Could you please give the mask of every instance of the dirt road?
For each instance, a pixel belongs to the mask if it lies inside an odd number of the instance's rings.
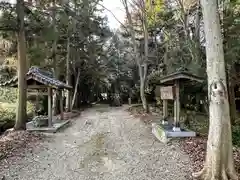
[[[71,124],[71,126],[61,132],[51,135],[50,139],[34,149],[33,153],[29,153],[24,157],[19,159],[13,164],[9,164],[9,166],[1,167],[0,175],[5,175],[7,180],[99,180],[186,180],[186,176],[190,170],[188,157],[177,148],[172,145],[165,145],[159,142],[152,136],[150,127],[138,119],[131,116],[125,111],[125,107],[116,108],[100,105],[98,105],[90,109],[85,110],[79,118]]]

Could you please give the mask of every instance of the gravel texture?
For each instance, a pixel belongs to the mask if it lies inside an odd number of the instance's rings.
[[[101,105],[85,110],[79,118],[73,122],[71,126],[62,131],[52,135],[48,135],[50,138],[37,147],[30,153],[26,153],[24,157],[14,158],[8,158],[5,163],[1,162],[0,173],[0,177],[4,175],[7,180],[184,180],[188,179],[187,175],[190,174],[191,168],[190,168],[188,156],[182,153],[178,148],[171,144],[165,145],[157,141],[151,133],[150,125],[146,125],[139,119],[132,116],[127,112],[125,107],[115,108]]]

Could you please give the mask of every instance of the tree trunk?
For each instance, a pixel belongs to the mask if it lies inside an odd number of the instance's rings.
[[[140,90],[141,94],[141,98],[144,110],[148,113],[149,111],[146,97],[145,92],[146,83],[147,73],[147,65],[149,52],[148,41],[149,36],[148,35],[148,24],[146,10],[146,5],[144,0],[143,3],[143,7],[142,11],[143,21],[144,41],[144,58],[143,69],[143,73],[140,82],[141,89]]]
[[[203,13],[205,34],[206,38],[207,71],[208,79],[209,108],[209,130],[207,146],[207,152],[204,167],[201,171],[193,175],[198,178],[206,180],[229,180],[227,179],[237,180],[238,178],[236,174],[233,159],[232,140],[230,120],[229,104],[228,100],[226,78],[225,65],[224,58],[222,37],[221,32],[219,15],[217,5],[217,0],[202,0]]]
[[[54,38],[52,48],[53,68],[54,66],[54,76],[57,80],[58,78],[58,68],[56,52],[57,52],[57,40],[56,36],[57,32],[56,25],[56,0],[53,0],[52,3],[53,10],[52,11],[52,15],[53,23],[52,21],[53,30],[55,34],[54,33]],[[53,114],[54,116],[58,114],[59,112],[58,93],[56,90],[53,96],[53,104],[52,106],[53,110]]]
[[[80,77],[80,69],[78,69],[77,79],[76,80],[74,92],[73,99],[72,100],[71,109],[73,109],[75,103],[77,91]]]
[[[201,16],[201,7],[200,0],[198,0],[197,5],[196,17],[195,26],[194,39],[193,43],[194,41],[194,47],[196,48],[194,48],[196,63],[202,66],[203,64],[202,60],[201,59],[201,47],[200,32]],[[201,73],[200,71],[199,73]]]
[[[143,107],[143,109],[146,111],[144,112],[148,112],[148,106],[145,94],[145,87],[143,82],[140,82],[140,95]],[[141,81],[143,81],[142,79]]]
[[[18,98],[16,120],[14,128],[16,130],[25,130],[26,128],[26,123],[27,115],[26,111],[27,107],[26,101],[27,103],[27,90],[26,75],[27,71],[26,54],[26,44],[24,28],[24,1],[22,0],[17,0],[17,7],[16,5],[17,11],[17,18],[19,25],[19,29],[17,34],[18,48]]]
[[[70,64],[70,39],[68,36],[67,49],[66,65],[66,84],[71,86],[71,79]],[[66,112],[72,111],[71,110],[71,91],[67,91],[66,100]]]

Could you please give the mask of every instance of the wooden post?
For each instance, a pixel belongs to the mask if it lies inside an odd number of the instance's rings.
[[[168,101],[169,100],[165,99],[163,101],[163,117],[165,120],[168,116]]]
[[[52,127],[52,88],[50,87],[48,87],[48,126],[51,127]]]
[[[180,92],[179,82],[180,81],[176,80],[175,85],[175,93],[174,108],[174,124],[173,131],[180,131],[179,123],[180,117],[180,99],[179,90]]]
[[[162,124],[164,125],[169,123],[167,118],[168,116],[168,100],[172,99],[172,100],[174,99],[173,92],[173,87],[171,86],[163,86],[165,87],[160,87],[160,91],[161,99],[163,100],[163,104],[162,113],[163,117]]]
[[[39,109],[40,105],[39,107],[39,89],[37,89],[36,92],[36,104],[35,115],[39,115],[37,113]]]
[[[169,123],[167,118],[168,116],[168,100],[167,99],[163,99],[163,103],[162,116],[163,114],[162,124],[165,125]]]
[[[59,93],[60,103],[60,119],[63,120],[64,118],[64,113],[63,100],[62,90],[61,89]]]
[[[129,96],[128,101],[129,106],[131,106],[132,102],[131,104],[131,98]]]

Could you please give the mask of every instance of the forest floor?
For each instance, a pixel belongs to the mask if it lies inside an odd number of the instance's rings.
[[[128,113],[125,106],[116,108],[103,105],[97,105],[82,112],[81,116],[74,120],[70,127],[55,134],[45,135],[44,141],[41,139],[37,144],[33,142],[36,145],[31,146],[31,151],[26,151],[22,156],[10,156],[0,161],[0,180],[3,175],[6,180],[86,180],[144,180],[186,180],[191,173],[191,169],[188,156],[181,151],[178,147],[173,144],[164,145],[156,140],[151,133],[151,125]]]

